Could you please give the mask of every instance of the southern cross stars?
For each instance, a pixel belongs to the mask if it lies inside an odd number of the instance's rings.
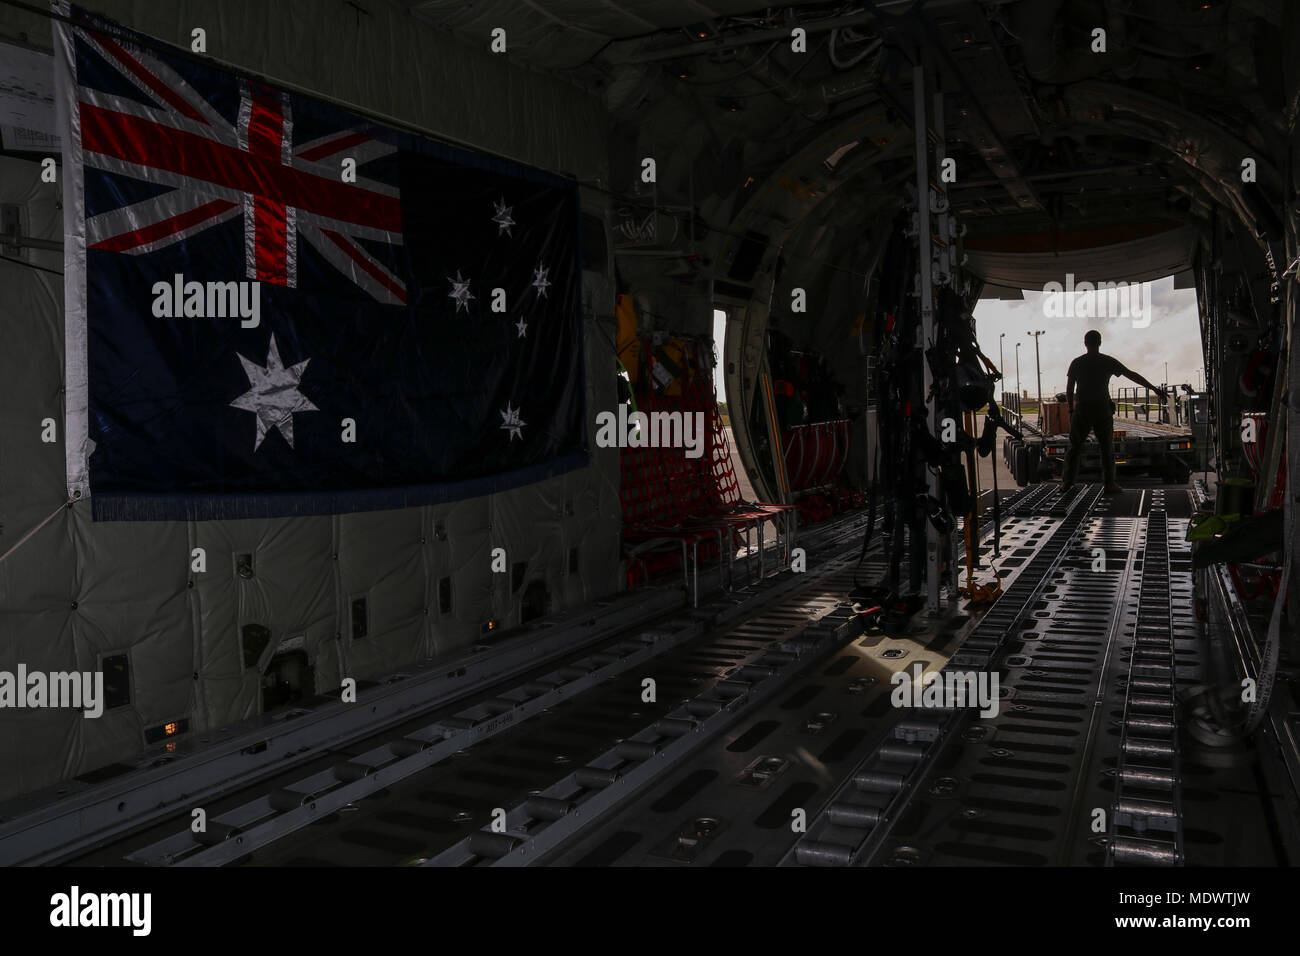
[[[494,203],[494,218],[491,220],[499,226],[498,236],[504,232],[507,236],[511,236],[510,228],[517,223],[511,217],[512,207],[505,206],[504,197],[499,201]]]
[[[531,284],[537,291],[539,296],[545,296],[547,287],[551,284],[547,277],[549,270],[539,264],[536,268],[533,274],[533,280]]]
[[[294,445],[293,413],[319,409],[297,389],[308,358],[286,369],[283,365],[273,333],[270,340],[266,366],[262,367],[242,355],[238,354],[251,388],[229,404],[234,407],[253,412],[256,416],[256,435],[254,450],[258,450],[270,428],[277,429],[293,449]]]
[[[464,279],[458,269],[456,278],[446,277],[453,287],[448,296],[456,301],[456,312],[463,310],[468,311],[468,301],[475,298],[469,291],[470,280]]]
[[[509,432],[510,439],[518,438],[522,439],[521,429],[526,425],[519,416],[519,409],[513,409],[508,402],[506,409],[500,412],[504,423],[499,427]]]
[[[527,324],[523,318],[521,317],[515,326],[518,333],[518,338],[526,338]]]

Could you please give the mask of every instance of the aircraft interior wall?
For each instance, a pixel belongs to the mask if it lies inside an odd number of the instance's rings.
[[[93,721],[60,709],[6,711],[0,742],[0,800],[138,757],[148,730],[184,720],[193,734],[262,714],[262,685],[279,675],[271,661],[303,653],[308,669],[291,677],[295,696],[337,688],[344,677],[368,680],[481,641],[488,621],[503,629],[613,593],[619,586],[619,450],[592,447],[588,466],[522,488],[442,505],[330,516],[203,522],[91,522],[89,501],[66,505],[63,443],[42,440],[43,420],[63,421],[64,346],[62,255],[33,250],[30,261],[46,270],[8,266],[0,302],[0,377],[7,395],[0,414],[0,500],[4,513],[0,568],[0,668],[125,671],[128,701]],[[599,108],[577,88],[482,54],[378,5],[355,21],[343,5],[276,3],[274,19],[240,15],[258,4],[107,2],[99,8],[128,26],[147,22],[154,35],[188,41],[188,25],[217,17],[222,59],[339,101],[554,171],[600,181],[607,163]],[[39,240],[62,240],[64,229],[55,191],[40,187],[40,164],[33,158],[0,157],[0,203],[19,205],[24,234]],[[587,369],[604,367],[614,308],[605,242],[595,241],[583,271],[584,350]],[[0,8],[0,35],[49,47],[49,21]],[[586,399],[589,443],[595,412],[615,403],[613,376],[589,375]],[[604,197],[585,191],[584,228],[604,228]],[[515,108],[525,103],[529,121],[475,105],[494,98],[494,89]],[[492,548],[507,547],[508,573],[492,573]],[[191,553],[204,548],[207,571],[191,572]],[[337,30],[304,25],[322,16],[338,18]]]
[[[371,5],[365,10],[307,0],[237,0],[212,5],[201,0],[105,0],[94,5],[96,11],[128,27],[189,50],[193,25],[204,24],[213,41],[207,52],[215,58],[267,78],[474,148],[583,180],[607,178],[606,118],[596,97],[554,77],[485,52],[429,26],[386,3]],[[50,20],[7,6],[0,10],[0,34],[46,50],[51,47]],[[483,108],[482,103],[502,103],[501,109]]]
[[[241,920],[194,921],[210,905],[167,869],[231,867],[243,901],[276,893],[280,912],[309,911],[314,882],[268,871],[311,866],[356,898],[331,916],[368,934],[400,897],[377,868],[490,868],[911,868],[949,916],[987,909],[969,867],[1037,867],[1021,900],[1050,933],[1126,916],[1243,914],[1251,885],[1229,867],[1289,867],[1300,859],[1300,620],[1296,481],[1300,479],[1300,60],[1300,0],[807,0],[782,6],[721,0],[52,0],[0,0],[0,866],[23,866],[0,921],[68,926],[117,895],[72,868],[160,873],[152,913],[193,933],[274,931]],[[1165,868],[1163,910],[1135,891],[1133,866]],[[539,904],[578,898],[548,879]],[[36,52],[56,50],[48,91]],[[1051,870],[1082,873],[1068,891]]]

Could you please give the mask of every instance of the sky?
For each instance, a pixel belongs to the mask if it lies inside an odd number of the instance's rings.
[[[1197,387],[1203,383],[1200,333],[1194,288],[1175,290],[1173,277],[1143,284],[1140,301],[1143,311],[1137,322],[1130,316],[1097,315],[1108,308],[1094,309],[1091,316],[1047,315],[1051,304],[1041,291],[1026,291],[1022,301],[981,300],[974,311],[977,337],[982,350],[995,363],[999,363],[999,335],[1006,333],[1002,343],[1005,356],[1004,383],[1008,389],[1015,389],[1016,364],[1015,345],[1018,341],[1021,389],[1036,398],[1034,339],[1028,333],[1037,329],[1046,331],[1039,339],[1043,394],[1048,397],[1065,390],[1067,368],[1074,357],[1084,353],[1083,334],[1094,328],[1102,334],[1101,350],[1158,385],[1166,381],[1165,363],[1168,363],[1168,381],[1177,384],[1187,383]],[[1112,390],[1135,384],[1127,379],[1111,379]]]
[[[1067,368],[1074,357],[1084,353],[1083,335],[1095,327],[1102,335],[1101,350],[1158,385],[1166,381],[1166,362],[1169,382],[1200,387],[1204,382],[1195,289],[1174,289],[1173,277],[1143,284],[1139,302],[1142,312],[1136,324],[1131,314],[1114,317],[1096,314],[1107,311],[1112,303],[1098,303],[1090,315],[1047,315],[1054,303],[1046,300],[1043,291],[1025,291],[1023,301],[981,300],[974,311],[977,337],[982,350],[995,363],[999,363],[999,335],[1006,333],[1002,341],[1005,357],[1004,384],[1007,389],[1015,389],[1015,342],[1020,342],[1020,387],[1036,398],[1034,340],[1029,331],[1044,330],[1039,339],[1043,394],[1050,397],[1065,390]],[[714,311],[714,340],[720,345],[724,331],[725,312]],[[718,399],[726,401],[721,361],[714,372]],[[1126,379],[1111,379],[1112,390],[1135,384]],[[1149,319],[1149,326],[1134,328]]]
[[[722,347],[724,339],[726,313],[720,309],[713,312],[714,322],[713,334],[718,363],[714,368],[714,378],[717,397],[719,402],[726,402],[724,375],[724,362],[722,356]]]

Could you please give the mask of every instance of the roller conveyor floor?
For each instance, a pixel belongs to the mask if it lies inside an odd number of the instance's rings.
[[[997,556],[989,535],[980,546],[981,564],[999,569],[1005,596],[989,609],[952,601],[941,616],[918,613],[902,628],[868,626],[850,601],[862,522],[824,538],[810,575],[768,600],[742,590],[655,621],[368,738],[207,804],[215,835],[199,842],[174,818],[75,858],[81,864],[309,866],[391,865],[732,866],[819,865],[1276,865],[1285,861],[1265,810],[1276,794],[1248,754],[1199,752],[1178,728],[1155,726],[1165,715],[1151,671],[1132,656],[1140,616],[1165,608],[1170,695],[1203,679],[1203,632],[1192,613],[1190,555],[1182,539],[1192,507],[1189,489],[1153,486],[1106,498],[1094,484],[1066,493],[1042,484],[1010,496]],[[997,716],[895,706],[893,675],[919,666],[927,673],[980,664],[1000,678]],[[436,736],[418,740],[431,721],[451,740],[449,727],[507,722],[434,760]],[[409,742],[407,760],[430,754],[425,767],[396,774],[372,755],[395,740]],[[589,684],[530,712],[504,717],[513,701],[541,698],[580,673]],[[858,580],[879,580],[886,572],[876,544]],[[937,729],[930,740],[899,734],[917,718]]]
[[[971,719],[953,731],[951,744],[914,771],[911,797],[895,816],[881,815],[876,838],[861,856],[852,855],[852,826],[815,834],[815,821],[829,808],[852,820],[840,798],[870,754],[892,741],[891,728],[906,719],[890,702],[888,674],[916,663],[938,668],[973,625],[961,612],[937,623],[918,619],[908,634],[868,633],[770,705],[551,862],[581,865],[667,866],[824,865],[949,866],[1103,866],[1109,864],[1286,865],[1268,810],[1277,796],[1248,756],[1199,750],[1181,731],[1169,739],[1182,752],[1178,772],[1143,790],[1137,761],[1130,761],[1129,788],[1117,796],[1129,669],[1144,577],[1166,596],[1177,689],[1202,679],[1201,634],[1191,608],[1190,552],[1182,539],[1192,507],[1187,489],[1156,486],[1095,499],[1022,620],[1000,649],[995,665],[1002,676],[1003,707],[993,720]],[[1033,513],[1008,519],[999,567],[1012,572],[1035,557],[1060,519],[1062,498],[1054,493]],[[1178,859],[1116,860],[1107,853],[1109,844],[1165,849]],[[1151,839],[1170,835],[1151,825],[1164,808],[1176,808],[1179,841]],[[1118,809],[1145,809],[1150,816],[1109,833]],[[823,855],[800,858],[791,850],[815,835]],[[807,815],[809,835],[795,834],[791,816],[800,809]],[[1164,555],[1148,541],[1153,525],[1164,529]],[[1096,548],[1106,556],[1105,570],[1094,571]],[[1097,833],[1096,810],[1104,811],[1107,824]]]

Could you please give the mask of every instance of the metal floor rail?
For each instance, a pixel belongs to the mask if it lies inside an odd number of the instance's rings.
[[[336,759],[331,765],[287,783],[281,783],[234,806],[208,816],[204,831],[195,833],[189,825],[126,855],[129,861],[149,865],[220,865],[232,862],[318,822],[336,812],[458,754],[475,745],[701,637],[707,630],[743,615],[786,602],[805,603],[796,595],[846,566],[851,559],[842,555],[818,561],[810,557],[808,571],[796,574],[788,570],[751,586],[720,595],[701,608],[687,608],[638,632],[621,635],[543,672],[524,675],[513,687],[493,689],[482,699],[416,727],[406,726],[390,738],[374,742],[361,753]],[[858,518],[811,536],[802,543],[820,553],[843,551],[861,534],[866,524]]]
[[[1192,508],[1187,491],[1147,487],[1096,501],[989,666],[999,677],[999,713],[974,716],[907,777],[913,793],[891,818],[871,864],[897,866],[1106,866],[1109,842],[1108,828],[1116,799],[1143,798],[1122,779],[1120,761],[1134,640],[1151,625],[1151,597],[1168,593],[1167,616],[1180,698],[1220,679],[1207,670],[1213,647],[1225,632],[1209,633],[1196,617],[1190,544],[1184,538]],[[627,867],[760,867],[778,865],[817,815],[829,810],[849,830],[873,818],[871,800],[842,806],[841,792],[883,742],[898,757],[939,730],[949,714],[900,708],[891,686],[909,672],[941,669],[980,622],[979,610],[955,605],[948,615],[873,629],[793,680],[788,687],[657,779],[636,788],[621,805],[535,863]],[[1277,865],[1288,858],[1275,844],[1274,828],[1282,814],[1269,803],[1286,790],[1261,784],[1249,749],[1232,755],[1192,741],[1179,748],[1182,839],[1188,866]],[[1061,522],[1059,497],[1048,496],[1008,521],[1001,561],[1004,588],[1011,590]],[[486,761],[509,773],[518,750],[505,750]],[[548,726],[537,727],[530,741],[551,747]],[[833,848],[820,862],[832,865],[845,858]],[[1272,742],[1258,741],[1257,758],[1264,761]],[[518,780],[519,794],[544,783]],[[868,575],[874,580],[884,566],[875,560]],[[468,791],[457,781],[442,790]],[[585,709],[577,720],[600,719]]]
[[[1136,626],[1130,656],[1113,804],[1111,808],[1107,860],[1108,865],[1183,865],[1181,789],[1175,652],[1171,614],[1170,572],[1167,519],[1162,500],[1159,508],[1153,507],[1148,517]]]
[[[355,809],[356,802],[389,787],[551,709],[696,642],[707,629],[787,602],[810,603],[796,596],[834,572],[847,569],[856,558],[851,545],[866,527],[860,516],[833,528],[816,530],[799,543],[822,555],[842,551],[839,557],[813,564],[807,574],[785,572],[756,586],[718,596],[700,610],[685,610],[642,633],[616,639],[545,673],[532,673],[512,688],[492,691],[488,698],[417,727],[412,726],[294,780],[282,780],[242,803],[211,811],[205,832],[195,833],[187,827],[129,853],[130,861],[154,865],[218,865],[240,860],[342,810]],[[595,808],[632,789],[627,785],[675,758],[689,746],[703,742],[815,658],[827,645],[826,625],[817,619],[830,612],[835,640],[844,639],[845,609],[819,599],[799,617],[808,634],[787,636],[789,647],[770,653],[780,666],[762,660],[742,662],[753,685],[679,740],[667,741],[648,752],[636,745],[664,728],[682,727],[666,717],[624,740],[616,756],[626,764],[630,748],[642,755],[641,766],[625,768],[624,783],[598,797],[594,793],[580,801],[587,808],[584,823],[594,818]],[[502,853],[494,862],[518,862],[532,849],[531,859],[570,829],[581,814],[548,821],[543,840],[535,818],[525,815],[542,804],[532,798],[506,815],[507,833],[489,831],[461,852],[489,846]],[[1027,489],[1006,503],[1010,515],[1045,499],[1046,489]],[[696,710],[710,706],[707,695],[693,703]],[[546,804],[546,813],[557,813],[559,804]]]
[[[87,853],[194,806],[211,805],[237,789],[250,786],[416,718],[471,697],[488,685],[504,682],[556,660],[635,632],[636,626],[680,611],[691,617],[686,598],[677,587],[655,587],[620,594],[543,618],[496,640],[425,662],[416,662],[374,681],[358,681],[356,703],[344,703],[326,693],[289,709],[231,726],[198,732],[174,743],[175,750],[150,749],[133,767],[120,767],[113,778],[93,784],[73,779],[0,805],[0,865],[53,863]],[[713,615],[719,622],[742,613],[758,592],[773,598],[800,583],[788,572],[714,601]],[[862,515],[850,515],[810,530],[799,543],[809,550],[857,536],[866,525]]]
[[[780,573],[741,591],[717,595],[704,607],[692,610],[673,589],[650,589],[562,612],[463,656],[414,665],[381,681],[359,683],[357,704],[347,705],[327,696],[242,725],[197,734],[174,752],[147,755],[134,770],[93,786],[71,780],[55,795],[33,794],[0,818],[0,863],[46,863],[106,855],[115,843],[135,847],[131,860],[150,863],[223,862],[237,859],[361,797],[438,760],[447,749],[456,752],[700,635],[703,629],[720,626],[783,600],[816,581],[824,561],[811,560],[859,539],[866,521],[859,513],[807,530],[798,543],[810,552],[809,574]],[[1008,497],[1001,506],[1008,517],[1037,506],[1051,495],[1046,487],[1030,487]],[[186,830],[145,848],[137,835],[185,813]],[[209,812],[206,832],[193,833],[187,815],[198,806]],[[260,785],[262,794],[235,807],[240,790],[256,793]],[[634,623],[656,621],[643,635],[637,633]],[[982,524],[986,536],[992,531],[987,509]],[[295,765],[306,771],[294,778]]]
[[[883,741],[858,766],[781,861],[781,865],[832,866],[869,864],[911,799],[924,771],[962,729],[970,713],[965,710],[911,708]],[[1037,509],[1066,509],[1066,515],[1018,576],[964,641],[939,674],[989,669],[998,648],[1029,613],[1031,604],[1045,586],[1049,575],[1060,559],[1079,526],[1100,497],[1101,486],[1092,485],[1063,502],[1059,497],[1037,500]]]

